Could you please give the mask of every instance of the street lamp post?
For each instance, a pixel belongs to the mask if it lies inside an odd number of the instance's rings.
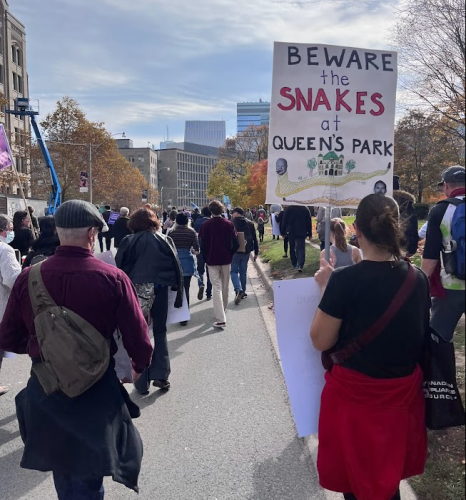
[[[158,180],[158,174],[164,170],[170,171],[170,167],[164,167],[157,169],[157,182]],[[164,186],[161,187],[161,192],[160,196],[161,202],[162,212],[164,208],[163,205],[163,192]]]

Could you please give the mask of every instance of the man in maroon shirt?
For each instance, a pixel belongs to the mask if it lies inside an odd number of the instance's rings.
[[[21,464],[23,468],[53,472],[56,489],[60,500],[77,499],[103,499],[103,477],[108,476],[136,491],[142,456],[142,441],[131,420],[129,410],[138,413],[124,388],[117,379],[112,358],[106,374],[88,390],[76,398],[69,398],[60,391],[47,396],[33,372],[27,386],[16,398],[17,414],[25,447]],[[82,201],[73,200],[65,203],[57,210],[55,220],[61,244],[55,255],[42,264],[42,275],[44,284],[57,305],[67,307],[89,322],[106,338],[111,340],[116,329],[121,332],[123,343],[132,361],[134,381],[150,363],[153,349],[149,338],[148,327],[144,319],[132,284],[123,272],[94,258],[92,253],[98,232],[104,225],[101,215],[92,204]],[[15,284],[0,328],[0,349],[21,354],[29,354],[33,363],[42,363],[40,349],[35,336],[34,317],[28,290],[29,268],[21,274]]]
[[[208,267],[210,278],[213,288],[213,302],[215,319],[214,328],[224,329],[226,325],[226,317],[225,313],[228,306],[229,282],[232,259],[236,252],[239,248],[239,244],[236,230],[233,224],[222,216],[225,210],[224,206],[218,201],[214,201],[208,206],[212,214],[212,219],[206,221],[202,226],[199,235],[201,243],[201,252]]]

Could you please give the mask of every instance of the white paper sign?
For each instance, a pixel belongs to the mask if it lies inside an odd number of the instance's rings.
[[[310,328],[320,301],[321,291],[313,278],[305,279],[281,281],[274,284],[274,297],[276,325],[280,355],[291,405],[299,437],[309,436],[317,433],[325,371],[321,361],[321,353],[314,349],[310,337]]]
[[[116,263],[115,258],[112,251],[108,251],[100,254],[95,254],[95,257],[99,260],[114,267],[117,267]]]
[[[183,293],[183,303],[182,308],[175,308],[175,304],[177,293],[173,291],[169,290],[168,305],[168,310],[167,325],[171,325],[182,322],[187,321],[191,319],[189,308],[187,302],[185,293]]]
[[[276,42],[274,50],[274,59],[270,125],[267,200],[268,204],[300,205],[315,206],[328,204],[340,207],[357,207],[362,198],[374,192],[393,193],[394,131],[397,79],[397,53],[388,51],[368,50],[325,45],[281,43]]]

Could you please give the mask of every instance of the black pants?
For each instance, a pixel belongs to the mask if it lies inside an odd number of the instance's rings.
[[[287,236],[285,237],[284,238],[284,253],[287,254],[288,254],[289,244],[289,237]]]
[[[154,351],[150,368],[145,370],[138,381],[134,384],[139,393],[145,394],[149,390],[150,380],[168,380],[171,370],[168,347],[167,334],[168,298],[168,287],[163,287],[156,290],[156,297],[151,311],[154,343]]]
[[[188,307],[189,307],[190,303],[190,288],[192,277],[193,276],[184,276],[184,288],[186,295]]]
[[[304,267],[306,255],[306,246],[305,237],[296,237],[290,234],[289,238],[290,250],[290,257],[293,267],[298,267],[302,269]]]
[[[345,500],[357,500],[357,497],[352,494],[344,494],[344,496]],[[401,500],[401,494],[399,489],[398,491],[392,499],[393,500]]]
[[[111,236],[110,238],[104,235],[104,233],[99,233],[98,235],[98,239],[101,253],[103,253],[104,249],[103,240],[105,237],[106,247],[106,251],[110,251],[111,249],[111,244],[112,240]]]

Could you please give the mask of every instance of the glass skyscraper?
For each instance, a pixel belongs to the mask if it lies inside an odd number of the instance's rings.
[[[237,103],[237,132],[240,133],[246,130],[249,126],[253,125],[254,126],[269,125],[270,115],[270,103],[261,101],[253,103]]]
[[[226,138],[226,125],[225,121],[199,121],[186,121],[185,128],[185,138],[183,142],[218,148],[225,146]]]

